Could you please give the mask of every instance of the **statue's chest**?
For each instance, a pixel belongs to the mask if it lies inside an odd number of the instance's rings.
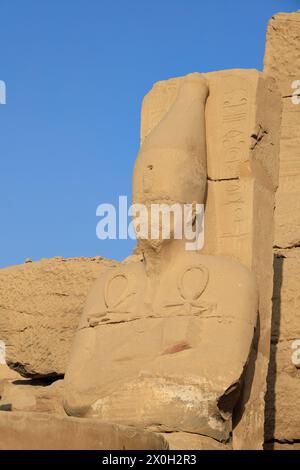
[[[114,273],[106,279],[103,289],[103,294],[104,308],[107,315],[108,322],[127,320],[149,317],[194,316],[210,313],[214,311],[216,306],[212,299],[208,299],[206,295],[206,291],[209,281],[209,271],[207,267],[201,264],[192,263],[194,264],[183,264],[179,266],[174,266],[159,276],[147,276],[145,271],[141,270],[134,272],[126,272],[126,270]]]
[[[207,298],[206,291],[209,281],[209,271],[205,265],[194,263],[192,264],[183,264],[179,266],[175,266],[173,270],[167,271],[162,277],[156,292],[154,304],[154,308],[156,316],[166,317],[173,316],[193,316],[211,312],[215,309],[215,305],[212,300]]]

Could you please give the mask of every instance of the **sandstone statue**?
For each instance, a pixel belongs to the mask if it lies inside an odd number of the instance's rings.
[[[258,313],[258,290],[253,272],[238,261],[230,257],[204,254],[199,251],[185,251],[186,239],[164,239],[161,235],[160,239],[138,238],[138,245],[144,260],[118,267],[102,274],[95,283],[86,303],[75,339],[65,379],[64,407],[69,415],[91,417],[107,421],[143,427],[149,430],[163,432],[173,431],[198,434],[211,437],[221,442],[229,441],[232,431],[232,414],[243,389],[243,375],[250,355]],[[149,208],[149,221],[151,204],[205,204],[207,190],[207,154],[205,120],[205,108],[209,90],[208,80],[199,72],[185,76],[182,80],[176,99],[166,114],[144,140],[135,164],[133,179],[133,201]]]
[[[141,143],[133,173],[133,202],[144,216],[143,220],[135,214],[133,218],[137,237],[136,255],[121,263],[100,258],[67,260],[60,258],[3,269],[0,274],[0,340],[4,340],[6,364],[0,364],[0,428],[5,435],[0,444],[0,448],[170,449],[253,449],[274,448],[299,447],[299,415],[290,408],[288,397],[298,400],[298,369],[291,361],[291,341],[297,339],[299,259],[298,168],[295,157],[299,141],[299,108],[292,103],[293,83],[299,79],[299,17],[298,13],[277,15],[271,19],[268,30],[264,71],[237,69],[187,75],[157,82],[144,98],[141,116]],[[199,227],[202,243],[193,244],[185,230],[186,221],[196,241]],[[170,216],[170,234],[164,232],[164,209]],[[161,207],[160,217],[154,218],[153,205]],[[200,219],[197,208],[204,206],[204,219]],[[177,208],[188,220],[175,218]],[[275,277],[273,293],[273,263],[275,254]]]

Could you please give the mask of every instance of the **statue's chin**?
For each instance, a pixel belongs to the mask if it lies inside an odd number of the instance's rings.
[[[148,240],[142,239],[144,240],[139,240],[138,243],[139,247],[143,252],[152,251],[159,253],[165,245],[173,241],[171,240],[173,239],[146,239]]]

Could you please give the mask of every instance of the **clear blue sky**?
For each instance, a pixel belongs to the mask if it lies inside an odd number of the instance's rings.
[[[131,173],[138,148],[140,107],[142,99],[156,81],[197,71],[206,71],[236,67],[261,69],[264,51],[265,32],[268,19],[276,12],[300,10],[300,0],[208,0],[0,0],[1,26],[0,31],[1,56],[0,79],[7,83],[7,105],[0,105],[0,217],[0,267],[21,263],[28,257],[37,260],[43,257],[62,256],[102,256],[121,259],[129,254],[133,246],[133,241],[101,241],[96,238],[96,206],[102,202],[117,203],[119,194],[131,196]]]

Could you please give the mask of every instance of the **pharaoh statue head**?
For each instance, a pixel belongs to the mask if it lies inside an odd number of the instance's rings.
[[[206,192],[206,147],[205,124],[205,104],[208,94],[208,87],[202,73],[193,73],[185,77],[178,93],[176,100],[160,122],[148,136],[141,147],[135,164],[133,178],[133,200],[134,204],[146,206],[148,216],[146,221],[149,225],[149,229],[155,222],[150,209],[155,205],[163,205],[167,208],[179,204],[182,210],[185,205],[204,204]],[[144,248],[148,246],[161,247],[163,236],[160,241],[155,240],[148,229],[146,242],[138,237],[139,243]],[[174,227],[171,227],[170,239],[174,234]]]

